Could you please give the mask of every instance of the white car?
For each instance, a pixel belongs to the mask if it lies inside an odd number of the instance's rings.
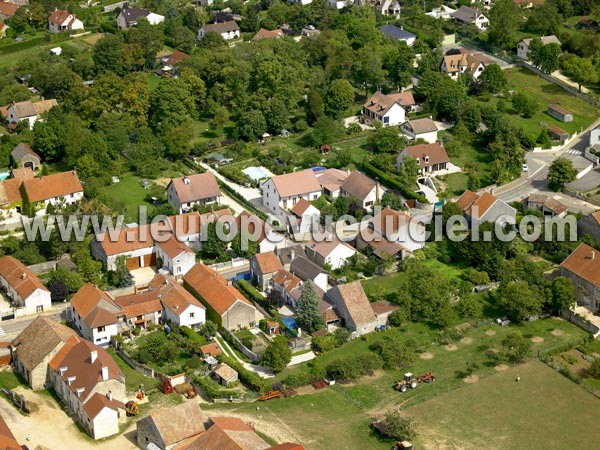
[[[528,172],[528,165],[526,164],[522,164],[522,171],[524,172]]]

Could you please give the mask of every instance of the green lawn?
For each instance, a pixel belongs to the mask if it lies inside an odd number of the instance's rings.
[[[127,220],[137,221],[138,217],[138,206],[144,205],[150,208],[151,204],[146,199],[148,192],[142,185],[143,180],[137,176],[131,175],[120,176],[120,182],[105,187],[106,192],[108,192],[111,197],[121,200],[125,205],[124,213]]]
[[[24,384],[24,380],[12,370],[4,370],[0,372],[0,387],[8,389],[14,389],[19,386]]]
[[[447,394],[406,410],[407,414],[415,419],[418,425],[419,437],[414,444],[420,449],[519,449],[542,450],[595,447],[591,442],[600,442],[600,430],[597,426],[597,418],[600,413],[600,400],[540,362],[532,361]],[[521,382],[514,382],[518,375]]]
[[[268,434],[269,424],[277,421],[279,429],[288,432],[290,437],[304,444],[308,450],[357,448],[364,449],[389,449],[393,443],[377,436],[369,428],[370,420],[386,411],[439,401],[443,403],[446,396],[465,391],[464,372],[467,362],[476,364],[475,374],[484,382],[494,383],[498,376],[495,367],[498,363],[495,357],[485,353],[490,349],[500,349],[502,340],[510,331],[517,330],[528,338],[543,338],[542,342],[533,344],[532,356],[537,351],[552,348],[567,342],[577,342],[587,334],[568,322],[553,318],[515,326],[503,327],[492,325],[466,331],[465,340],[455,343],[456,348],[450,348],[434,343],[436,332],[423,324],[407,324],[403,329],[392,329],[349,342],[338,350],[325,353],[316,359],[324,367],[334,360],[347,355],[369,352],[369,345],[387,333],[414,338],[432,358],[428,359],[418,358],[409,369],[417,375],[430,370],[438,377],[434,384],[424,384],[403,394],[393,390],[392,384],[402,376],[405,370],[378,371],[372,376],[365,377],[352,384],[338,384],[325,390],[291,399],[278,399],[260,404],[260,410],[256,410],[256,404],[218,405],[208,405],[203,408],[211,414],[238,414],[255,424],[257,429]],[[281,379],[293,372],[307,369],[307,364],[287,368],[277,379]],[[589,395],[566,379],[556,374],[562,385]],[[464,406],[457,404],[449,414],[458,418],[469,411],[463,411]],[[532,448],[527,446],[521,447],[508,445],[508,448]],[[419,424],[426,425],[429,420],[423,419]],[[523,370],[521,377],[529,377]]]
[[[363,288],[368,296],[373,300],[382,299],[386,294],[403,289],[407,281],[407,276],[406,272],[395,272],[388,275],[375,277],[367,280],[362,281]],[[445,264],[435,259],[428,259],[423,261],[424,265],[436,271],[451,280],[459,280],[463,270],[457,266]]]
[[[146,391],[158,388],[159,380],[155,378],[146,377],[129,366],[112,348],[108,348],[107,350],[121,369],[125,375],[126,383],[126,388],[128,392],[134,392],[138,390],[140,384],[144,384]]]
[[[544,80],[526,69],[512,69],[504,71],[509,84],[509,88],[524,94],[537,102],[536,114],[531,118],[527,119],[511,113],[511,119],[517,127],[522,127],[533,139],[538,137],[542,125],[556,125],[571,133],[578,132],[585,128],[597,118],[599,110],[587,102],[569,94],[558,86]],[[547,106],[553,103],[558,104],[572,112],[574,117],[572,122],[566,123],[557,120],[547,114]],[[491,97],[488,102],[497,103],[497,98]],[[508,112],[512,113],[509,100],[507,102]],[[486,104],[489,99],[485,99]]]

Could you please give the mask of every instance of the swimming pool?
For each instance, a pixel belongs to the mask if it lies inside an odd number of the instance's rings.
[[[5,180],[10,177],[10,172],[8,171],[3,171],[1,172],[0,173],[0,180]]]
[[[260,167],[252,166],[242,170],[244,171],[241,171],[250,178],[255,181],[260,181],[258,180],[269,178],[270,174],[262,168]]]

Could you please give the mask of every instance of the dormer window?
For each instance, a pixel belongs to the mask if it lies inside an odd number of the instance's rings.
[[[59,368],[59,374],[62,376],[68,369],[68,367],[67,366],[63,366]]]
[[[72,383],[76,380],[76,376],[71,376],[67,378],[67,382],[70,387]]]
[[[424,157],[424,162],[427,163],[429,163],[429,157],[427,156]]]

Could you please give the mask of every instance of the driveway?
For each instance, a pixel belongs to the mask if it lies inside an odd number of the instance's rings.
[[[127,450],[133,450],[138,447],[124,435],[117,435],[113,438],[97,442],[80,432],[74,422],[57,404],[53,398],[48,395],[36,392],[23,388],[18,388],[19,392],[38,408],[28,416],[21,415],[4,397],[0,397],[0,410],[2,410],[2,416],[20,444],[26,445],[30,448],[34,448],[38,445],[47,447],[55,450],[66,449],[91,450],[110,450],[114,449]],[[127,431],[133,430],[133,423]]]
[[[296,355],[292,356],[291,360],[288,366],[291,366],[299,364],[313,359],[317,356],[312,352],[314,351],[309,351],[309,352],[298,355]]]
[[[151,267],[146,267],[137,269],[130,271],[134,282],[134,286],[139,287],[146,287],[156,274],[156,270]]]
[[[217,172],[215,169],[204,163],[198,164],[205,170],[214,174],[216,178],[223,182],[259,209],[269,214],[272,214],[262,205],[262,192],[257,188],[243,186],[233,182]],[[237,204],[237,209],[245,209],[243,206],[233,199],[224,195],[231,203]]]

